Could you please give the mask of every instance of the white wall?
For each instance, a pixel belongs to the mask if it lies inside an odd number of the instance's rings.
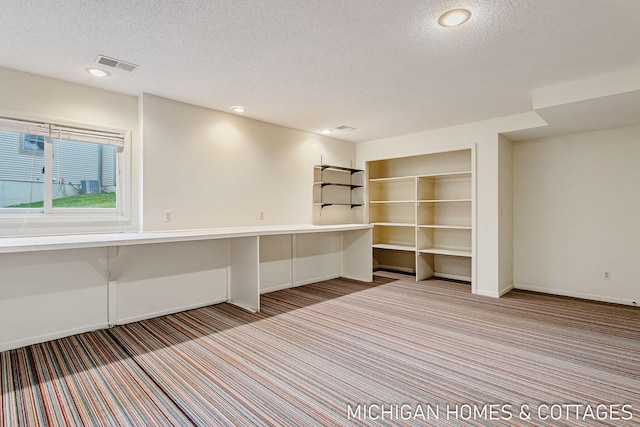
[[[640,166],[640,126],[635,126],[546,138],[514,143],[514,280],[517,288],[629,304],[640,301],[640,282],[637,265],[640,252]],[[604,271],[611,272],[611,280],[603,280]]]
[[[70,122],[126,130],[130,130],[132,134],[131,146],[126,153],[132,165],[130,204],[133,220],[112,225],[92,223],[90,231],[120,231],[124,229],[137,230],[138,190],[139,183],[138,110],[137,98],[37,75],[0,67],[0,115],[19,116],[26,118],[42,118],[54,121]],[[33,219],[26,220],[17,227],[15,221],[0,220],[0,236],[17,236],[24,235],[76,233],[89,231],[85,225],[79,225],[77,221],[65,223],[58,221],[54,224]]]
[[[299,224],[332,220],[328,209],[323,210],[323,218],[313,217],[313,166],[321,161],[325,163],[347,166],[355,159],[355,146],[352,144],[223,112],[203,108],[151,95],[144,94],[142,98],[143,129],[144,199],[143,227],[145,231],[175,229],[284,224]],[[342,222],[352,222],[349,207],[340,213]],[[164,210],[172,210],[172,223],[164,222]],[[259,211],[264,211],[264,220],[259,219]]]

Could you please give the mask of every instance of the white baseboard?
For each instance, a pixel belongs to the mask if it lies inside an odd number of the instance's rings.
[[[515,288],[513,283],[506,288],[497,292],[486,291],[479,289],[481,290],[476,290],[475,294],[494,298],[499,298],[501,297]]]
[[[611,303],[634,306],[633,300],[612,297],[603,295],[591,294],[587,293],[545,288],[515,283],[514,286],[515,289],[524,290],[555,295],[572,297],[577,298]]]
[[[479,291],[477,288],[475,294],[477,295],[495,298],[499,298],[500,297],[500,293],[485,291],[481,289]]]
[[[499,296],[502,296],[506,294],[515,288],[514,284],[512,284],[507,287],[499,292]]]
[[[214,300],[195,304],[182,307],[176,307],[166,310],[156,311],[158,312],[147,313],[140,315],[128,317],[121,319],[117,319],[115,324],[122,325],[148,319],[181,312],[189,310],[226,302],[227,300],[225,297],[224,299]]]
[[[287,282],[287,283],[280,284],[271,286],[267,288],[261,288],[260,290],[260,294],[263,294],[273,292],[280,290],[287,289],[292,287],[292,283],[291,282]]]
[[[74,328],[62,331],[55,332],[27,338],[9,342],[0,343],[0,352],[20,348],[34,344],[41,343],[82,333],[108,328],[108,322],[103,322],[95,324],[83,326],[78,328]]]
[[[465,276],[455,275],[443,273],[434,273],[433,277],[436,277],[454,280],[471,282],[471,277]]]
[[[416,273],[415,269],[401,267],[389,265],[390,266],[384,265],[378,265],[375,270],[387,270],[405,273],[410,274],[414,274]]]
[[[294,285],[295,287],[323,281],[328,280],[335,279],[341,277],[339,274],[332,274],[330,275],[322,276],[314,278],[302,280],[300,281],[296,281]]]

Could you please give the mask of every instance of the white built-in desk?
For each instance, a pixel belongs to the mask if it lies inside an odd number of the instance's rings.
[[[158,232],[99,234],[0,238],[0,351],[83,332],[131,322],[226,301],[252,311],[258,311],[261,293],[338,277],[344,277],[364,281],[372,281],[371,228],[370,224],[323,225],[296,225],[226,228]]]

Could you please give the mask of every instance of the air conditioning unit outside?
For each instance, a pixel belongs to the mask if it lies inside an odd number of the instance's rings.
[[[101,192],[99,180],[81,180],[81,194],[98,194]]]

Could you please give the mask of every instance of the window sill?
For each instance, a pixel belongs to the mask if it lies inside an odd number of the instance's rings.
[[[138,231],[130,218],[132,217],[114,214],[49,214],[35,213],[18,215],[8,214],[0,216],[0,237],[21,237],[72,234],[115,233],[122,232]]]

